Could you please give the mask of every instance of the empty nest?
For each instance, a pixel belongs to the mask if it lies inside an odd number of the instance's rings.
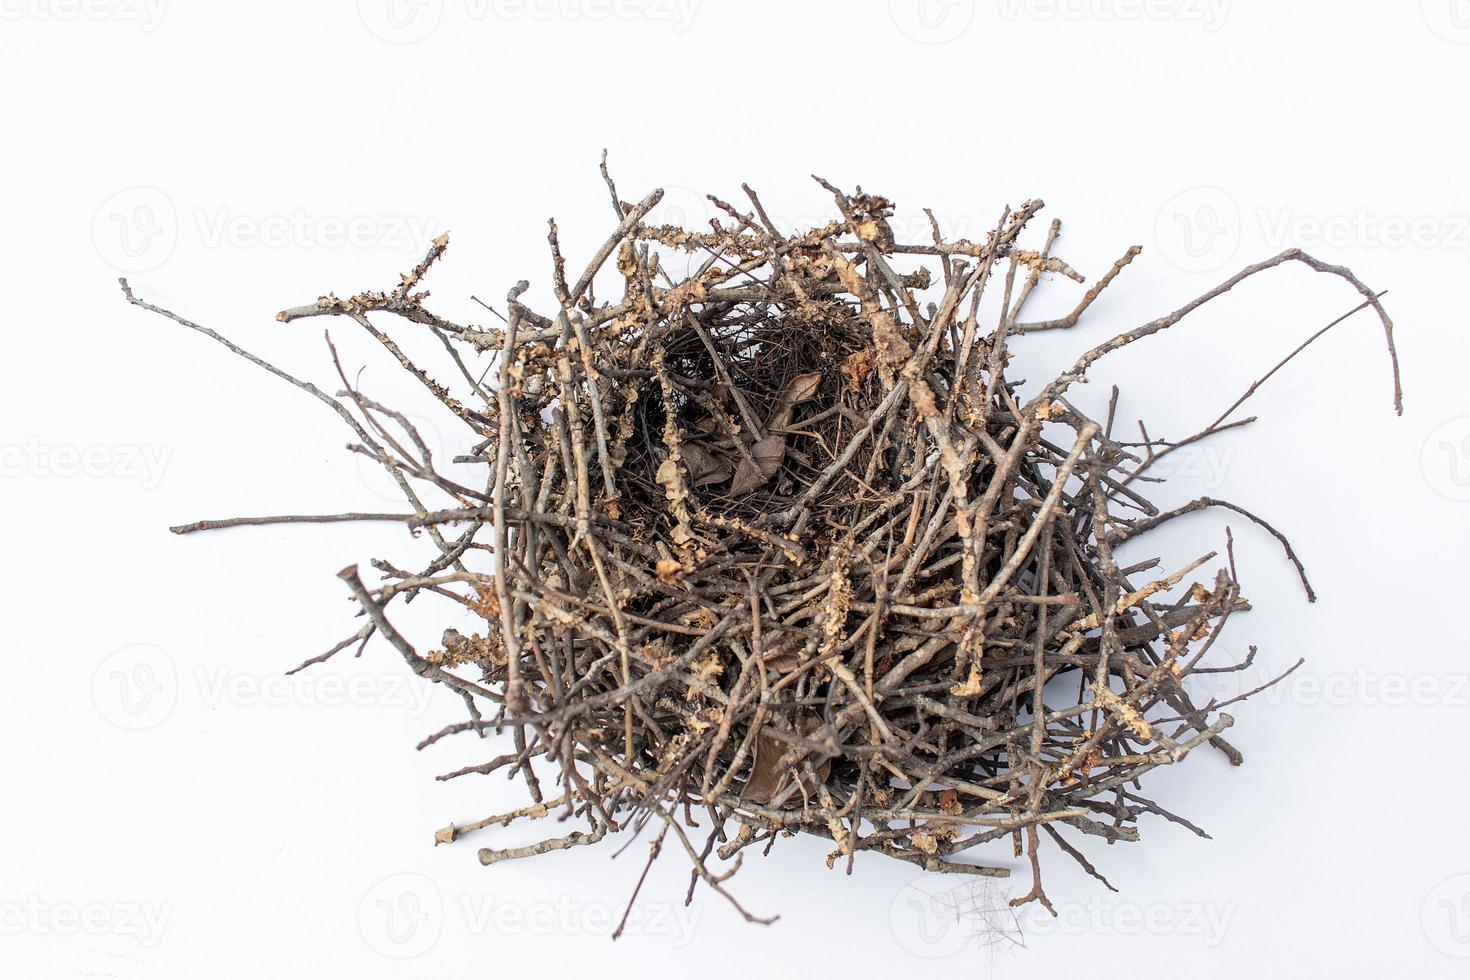
[[[1085,350],[1062,375],[1024,386],[1007,379],[1008,344],[1034,331],[1070,329],[1140,250],[1132,247],[1058,319],[1026,322],[1021,315],[1042,279],[1084,280],[1052,251],[1060,225],[1022,247],[1040,200],[1006,211],[983,242],[932,240],[896,241],[890,201],[819,181],[837,204],[833,221],[809,230],[778,229],[749,187],[745,209],[710,197],[723,216],[696,230],[651,221],[662,192],[624,203],[604,167],[617,227],[574,279],[550,223],[552,309],[533,312],[519,282],[492,326],[461,326],[429,311],[421,280],[448,248],[443,236],[393,291],[323,297],[278,318],[344,317],[368,331],[479,440],[469,457],[436,460],[408,418],[362,394],[337,363],[342,390],[334,397],[229,345],[330,405],[357,433],[353,448],[390,470],[410,505],[404,513],[233,518],[175,527],[180,533],[248,523],[397,520],[434,542],[436,558],[416,574],[378,560],[382,581],[365,585],[354,566],[341,573],[366,615],[360,630],[304,667],[381,635],[418,674],[463,696],[469,718],[432,735],[508,733],[503,754],[441,778],[498,773],[525,780],[527,806],[438,832],[438,841],[525,819],[573,826],[531,846],[481,849],[484,864],[597,842],[616,830],[647,831],[653,857],[671,836],[692,862],[690,896],[701,882],[722,894],[744,851],[801,831],[831,841],[828,867],[878,853],[931,871],[1006,876],[1007,866],[976,863],[988,843],[1006,841],[1034,878],[1026,900],[1047,904],[1038,859],[1048,842],[1096,876],[1080,838],[1134,842],[1144,813],[1196,828],[1139,794],[1140,778],[1208,743],[1238,764],[1224,702],[1192,698],[1190,675],[1246,667],[1208,656],[1228,617],[1245,607],[1228,548],[1172,570],[1147,561],[1120,568],[1118,547],[1187,512],[1223,506],[1265,527],[1302,571],[1285,538],[1243,509],[1211,497],[1163,512],[1145,497],[1149,468],[1178,448],[1233,426],[1238,402],[1198,434],[1176,441],[1116,437],[1113,408],[1094,421],[1068,395],[1103,356],[1165,330],[1246,278],[1293,261],[1347,281],[1381,320],[1392,353],[1392,326],[1376,295],[1350,273],[1292,249],[1241,271],[1183,307]],[[390,604],[423,594],[456,603],[439,648],[422,652],[389,622]],[[448,354],[432,371],[411,361],[377,323],[395,319],[404,329],[437,333]],[[137,298],[123,282],[130,301],[228,343],[208,329]],[[594,286],[611,282],[617,297],[599,301]]]

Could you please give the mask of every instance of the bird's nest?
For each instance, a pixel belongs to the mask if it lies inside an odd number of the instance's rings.
[[[1146,498],[1150,467],[1172,451],[1234,425],[1230,411],[1189,439],[1120,441],[1112,417],[1089,419],[1068,397],[1098,359],[1168,328],[1249,276],[1292,261],[1346,280],[1392,332],[1378,298],[1350,273],[1293,250],[1247,268],[1181,308],[1087,349],[1055,380],[1021,386],[1007,379],[1008,344],[1039,330],[1068,330],[1139,251],[1130,248],[1062,319],[1027,322],[1025,305],[1042,279],[1083,279],[1052,251],[1059,225],[1022,245],[1039,200],[1004,213],[984,241],[895,241],[889,201],[828,186],[839,213],[827,226],[801,231],[777,228],[748,187],[746,209],[710,198],[725,216],[698,230],[652,223],[660,192],[625,204],[609,179],[617,227],[584,269],[568,272],[551,224],[552,309],[537,314],[511,289],[502,324],[464,327],[428,311],[420,282],[448,245],[442,237],[394,291],[321,299],[279,317],[345,316],[368,330],[480,440],[470,457],[436,460],[409,420],[343,382],[336,398],[296,379],[353,425],[361,451],[389,469],[406,492],[408,512],[203,521],[175,531],[274,521],[399,520],[437,545],[436,559],[416,575],[379,561],[385,581],[369,586],[352,567],[340,573],[367,613],[364,627],[328,654],[380,635],[421,675],[462,695],[470,717],[425,741],[463,733],[507,732],[505,753],[456,774],[518,774],[531,797],[526,808],[439,831],[441,841],[522,818],[570,825],[535,846],[480,850],[483,863],[597,842],[611,832],[646,829],[656,851],[671,836],[693,863],[692,880],[721,892],[742,851],[800,831],[830,840],[829,866],[878,853],[934,871],[1004,876],[1007,866],[976,863],[1006,839],[1035,879],[1024,900],[1046,902],[1037,861],[1049,844],[1097,874],[1079,848],[1083,836],[1131,842],[1148,812],[1193,827],[1139,794],[1139,778],[1208,744],[1238,763],[1225,703],[1194,698],[1191,675],[1243,668],[1210,655],[1225,620],[1245,607],[1227,548],[1179,568],[1121,564],[1118,547],[1181,514],[1220,505],[1276,532],[1237,506],[1209,497],[1163,513]],[[458,603],[438,649],[423,649],[392,627],[390,604],[422,593]],[[409,360],[378,324],[395,316],[404,330],[435,332],[453,359],[432,373]],[[601,302],[592,291],[615,267],[621,294]],[[127,293],[134,303],[221,338]],[[484,385],[477,358],[494,365]]]

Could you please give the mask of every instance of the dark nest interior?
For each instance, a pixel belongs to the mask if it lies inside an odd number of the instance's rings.
[[[1244,423],[1233,414],[1261,382],[1201,431],[1181,441],[1118,436],[1116,397],[1102,418],[1088,418],[1068,396],[1100,358],[1165,330],[1250,276],[1293,262],[1343,280],[1380,319],[1393,355],[1392,325],[1376,294],[1350,273],[1293,249],[1245,269],[1180,308],[1082,351],[1059,377],[1018,385],[1007,379],[1008,347],[1034,332],[1071,329],[1141,250],[1133,247],[1086,289],[1064,318],[1027,321],[1026,304],[1042,280],[1085,280],[1054,252],[1059,223],[1025,236],[1042,202],[1005,210],[982,242],[942,240],[897,241],[890,201],[821,182],[838,215],[819,229],[780,229],[748,187],[743,207],[709,198],[722,216],[695,230],[652,221],[661,192],[625,203],[604,168],[616,227],[583,268],[568,271],[554,221],[549,232],[550,310],[532,311],[518,283],[488,325],[459,325],[429,311],[421,282],[448,247],[444,236],[393,291],[322,297],[278,319],[341,318],[366,330],[477,439],[474,453],[437,460],[407,418],[357,389],[331,349],[341,389],[335,396],[275,368],[202,326],[126,292],[129,301],[206,334],[322,400],[355,431],[354,449],[387,467],[405,493],[402,512],[249,517],[193,522],[175,532],[283,522],[396,521],[433,541],[435,558],[415,573],[378,560],[378,581],[340,573],[361,606],[362,628],[303,668],[380,636],[424,679],[461,695],[468,717],[424,740],[506,733],[504,753],[442,778],[497,774],[525,781],[527,806],[437,832],[441,843],[523,819],[553,826],[538,845],[480,849],[484,864],[597,842],[617,831],[643,832],[653,857],[675,841],[691,862],[690,896],[702,884],[724,895],[744,852],[800,832],[830,841],[829,868],[877,853],[935,872],[1006,876],[1005,855],[1033,876],[1023,901],[1046,903],[1039,860],[1051,848],[1096,875],[1083,838],[1134,842],[1145,813],[1196,828],[1141,793],[1141,777],[1208,744],[1238,763],[1225,702],[1192,699],[1190,675],[1243,669],[1210,653],[1229,616],[1245,607],[1227,538],[1182,568],[1146,561],[1120,567],[1118,547],[1187,512],[1223,507],[1274,535],[1311,590],[1287,540],[1253,513],[1208,496],[1164,512],[1149,501],[1150,467],[1179,448]],[[392,626],[392,604],[419,596],[456,603],[442,640],[415,643]],[[386,330],[433,332],[447,353],[433,366],[411,361]],[[594,283],[615,283],[616,296],[596,298]]]

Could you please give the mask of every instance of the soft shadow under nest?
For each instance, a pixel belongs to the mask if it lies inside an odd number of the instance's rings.
[[[1062,376],[1021,389],[1006,380],[1007,342],[1037,330],[1068,330],[1137,253],[1130,248],[1063,319],[1026,323],[1019,316],[1042,277],[1083,278],[1053,254],[1059,224],[1028,249],[1018,240],[1042,202],[1006,211],[984,241],[895,240],[888,200],[827,185],[841,216],[820,229],[782,232],[747,187],[750,214],[711,197],[726,218],[697,231],[649,222],[661,191],[628,205],[608,180],[618,226],[574,282],[568,280],[554,222],[550,237],[555,312],[537,315],[511,290],[502,326],[462,326],[428,311],[419,283],[448,246],[442,236],[396,289],[287,309],[280,320],[341,315],[364,327],[480,441],[470,457],[436,460],[406,418],[356,391],[339,362],[336,398],[229,346],[327,403],[357,432],[358,450],[388,467],[405,491],[409,512],[201,520],[175,532],[261,523],[390,520],[429,534],[439,556],[416,575],[377,560],[384,582],[369,588],[351,567],[341,573],[367,616],[364,628],[304,667],[381,634],[420,676],[459,692],[471,716],[423,742],[463,733],[510,732],[508,752],[444,778],[497,772],[525,779],[529,806],[438,832],[439,842],[518,819],[554,818],[580,827],[532,846],[479,851],[485,864],[600,841],[609,831],[652,828],[650,861],[671,834],[692,861],[690,895],[701,881],[722,894],[743,850],[800,831],[831,840],[830,866],[876,852],[934,871],[1003,876],[1009,869],[961,861],[1008,837],[1034,877],[1025,900],[1046,903],[1037,860],[1046,839],[1095,876],[1077,835],[1133,842],[1146,812],[1197,829],[1138,793],[1139,777],[1208,743],[1239,764],[1223,702],[1194,702],[1190,675],[1246,668],[1206,658],[1229,615],[1244,607],[1229,551],[1200,582],[1189,577],[1216,554],[1149,578],[1157,560],[1119,568],[1116,548],[1175,517],[1209,507],[1229,508],[1273,534],[1301,574],[1287,540],[1251,513],[1211,497],[1163,513],[1144,496],[1150,466],[1174,450],[1250,420],[1231,417],[1260,384],[1189,439],[1121,441],[1113,432],[1117,396],[1102,422],[1087,418],[1066,396],[1100,357],[1163,330],[1252,275],[1292,261],[1345,280],[1380,318],[1393,354],[1392,326],[1376,295],[1351,274],[1293,249],[1245,269],[1179,309],[1084,351]],[[390,603],[424,594],[451,599],[476,616],[477,629],[446,631],[439,650],[422,654],[386,618]],[[386,313],[442,339],[461,397],[407,357],[374,321]],[[594,276],[611,261],[623,283],[613,303],[593,297]],[[229,344],[214,332],[133,296],[130,301]],[[686,255],[690,272],[676,282],[659,261]],[[498,371],[496,384],[482,387],[477,358]],[[446,494],[453,506],[432,510],[419,494]]]

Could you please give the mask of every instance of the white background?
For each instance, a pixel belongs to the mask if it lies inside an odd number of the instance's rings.
[[[0,976],[148,978],[562,976],[767,976],[1046,975],[1077,966],[1147,976],[1463,976],[1470,954],[1465,573],[1470,513],[1470,408],[1464,382],[1470,230],[1463,95],[1470,80],[1470,5],[1463,0],[1382,2],[914,0],[802,4],[767,0],[443,2],[293,2],[0,0],[0,76],[5,94],[0,522],[0,752]],[[1015,376],[1046,377],[1082,346],[1171,309],[1243,264],[1297,243],[1381,288],[1400,329],[1407,412],[1394,417],[1381,331],[1361,313],[1272,380],[1246,407],[1262,420],[1177,463],[1161,502],[1212,493],[1257,509],[1294,538],[1322,599],[1310,606],[1269,537],[1220,513],[1189,517],[1130,551],[1174,566],[1220,545],[1230,522],[1252,611],[1232,621],[1225,646],[1259,645],[1260,678],[1307,658],[1292,682],[1235,711],[1243,769],[1203,750],[1143,790],[1214,834],[1211,841],[1148,819],[1142,844],[1087,849],[1121,892],[1111,894],[1052,851],[1047,882],[1062,919],[1024,916],[1024,948],[991,908],[1029,883],[1004,847],[982,856],[1017,868],[957,926],[935,916],[944,891],[898,863],[861,858],[851,879],[825,869],[821,842],[787,840],[731,882],[744,904],[781,921],[750,926],[703,888],[686,910],[683,856],[667,852],[642,891],[627,938],[606,938],[647,854],[642,840],[481,868],[476,847],[525,840],[493,830],[435,849],[432,831],[519,805],[518,783],[432,778],[495,751],[471,740],[415,752],[417,739],[462,715],[459,700],[418,688],[386,645],[283,682],[279,674],[356,629],[337,569],[382,555],[406,567],[426,546],[393,526],[241,530],[179,539],[168,524],[236,514],[391,509],[382,483],[342,448],[352,434],[318,404],[196,334],[123,303],[116,279],[334,391],[319,319],[282,326],[272,314],[325,293],[390,288],[435,233],[453,230],[450,254],[428,281],[441,314],[481,322],[470,294],[499,298],[521,276],[546,296],[545,218],[558,217],[574,265],[608,232],[612,213],[595,166],[605,145],[625,199],[665,186],[670,208],[698,217],[699,189],[734,201],[749,180],[781,220],[811,223],[831,210],[809,173],[893,197],[907,226],[929,205],[950,233],[980,239],[1005,205],[1040,196],[1064,225],[1057,251],[1092,278],[1132,243],[1145,249],[1076,332],[1023,340]],[[1078,396],[1094,407],[1121,384],[1123,417],[1175,438],[1198,429],[1303,337],[1358,302],[1345,284],[1293,267],[1258,278],[1171,331],[1101,363]],[[414,404],[388,357],[336,322],[332,334],[370,392]],[[1081,288],[1061,280],[1037,295],[1036,313],[1068,310]],[[426,646],[445,624],[426,604],[406,622]],[[454,428],[421,408],[447,455],[464,449]],[[361,678],[347,697],[318,678]]]

